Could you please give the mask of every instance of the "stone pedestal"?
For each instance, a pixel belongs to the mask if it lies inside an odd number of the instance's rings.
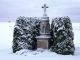
[[[39,48],[48,49],[49,47],[49,42],[48,44],[49,40],[47,39],[38,39],[37,42],[37,47]]]
[[[41,35],[36,37],[37,41],[37,48],[49,49],[49,44],[50,46],[49,42],[50,36],[49,37],[46,33],[45,35],[43,34]]]

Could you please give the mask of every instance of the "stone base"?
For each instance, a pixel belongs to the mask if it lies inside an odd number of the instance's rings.
[[[37,48],[49,49],[49,38],[38,38],[37,41]]]

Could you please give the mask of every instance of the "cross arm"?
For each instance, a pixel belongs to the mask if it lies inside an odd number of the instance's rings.
[[[43,5],[42,8],[44,8]]]
[[[48,8],[48,6],[45,7]]]
[[[42,8],[44,8],[43,5]],[[48,8],[48,7],[49,6],[45,7]]]

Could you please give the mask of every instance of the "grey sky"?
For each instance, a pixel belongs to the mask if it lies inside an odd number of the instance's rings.
[[[45,11],[40,7],[44,5],[45,2],[49,8],[47,10],[47,14],[50,18],[51,21],[52,19],[53,18],[58,17],[69,16],[72,22],[80,22],[80,0],[0,0],[0,21],[10,21],[8,20],[12,21],[15,21],[17,17],[21,16],[30,17],[41,17],[43,15],[43,11]]]

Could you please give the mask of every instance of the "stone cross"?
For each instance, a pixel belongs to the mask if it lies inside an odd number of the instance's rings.
[[[47,7],[45,3],[44,6],[41,7],[44,8],[44,16],[47,16],[46,12],[46,8],[48,8],[48,5]]]

